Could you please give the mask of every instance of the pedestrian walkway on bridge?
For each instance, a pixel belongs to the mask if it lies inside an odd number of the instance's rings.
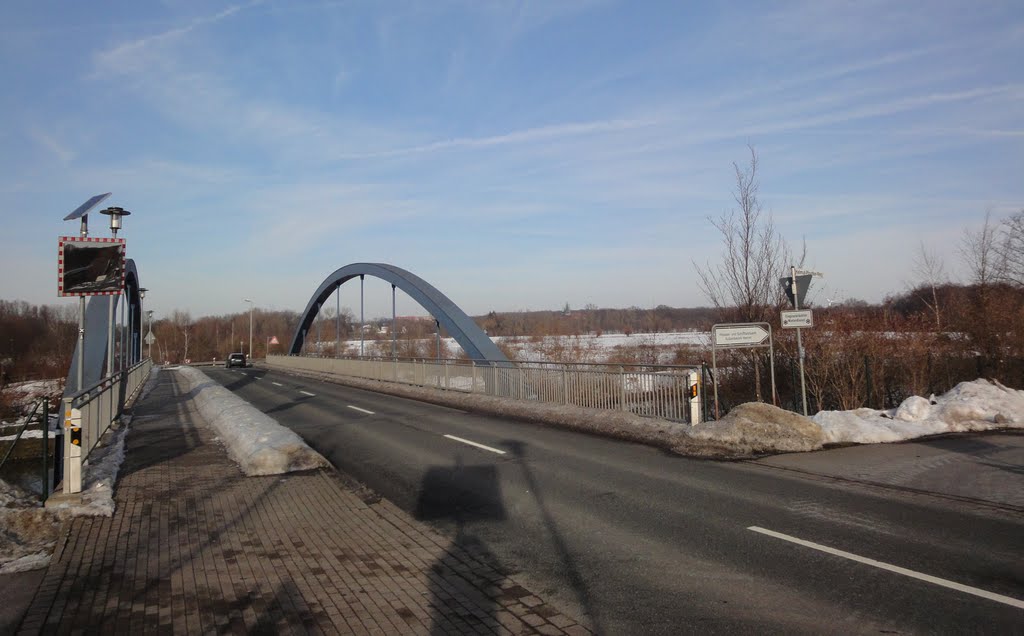
[[[408,634],[412,633],[585,634],[590,632],[500,572],[479,555],[465,552],[391,504],[331,469],[264,477],[243,477],[191,403],[191,398],[174,373],[160,373],[150,394],[136,406],[126,443],[126,457],[115,493],[116,510],[112,517],[76,517],[66,526],[42,582],[22,620],[19,633],[323,633]]]

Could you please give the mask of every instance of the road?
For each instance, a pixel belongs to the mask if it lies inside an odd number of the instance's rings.
[[[211,377],[297,433],[342,470],[449,537],[512,574],[562,610],[585,620],[599,633],[899,633],[942,632],[1021,633],[1024,629],[1024,519],[1019,511],[991,509],[962,502],[801,474],[746,462],[720,463],[682,458],[649,447],[451,409],[261,369],[207,369]]]

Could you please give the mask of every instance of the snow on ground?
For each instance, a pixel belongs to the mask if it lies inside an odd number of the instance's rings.
[[[81,503],[64,503],[44,508],[39,505],[39,494],[32,493],[0,479],[0,533],[5,539],[0,545],[0,575],[42,568],[48,564],[62,523],[72,516],[111,516],[114,510],[113,489],[121,465],[124,459],[124,441],[130,422],[130,417],[126,416],[119,427],[110,431],[103,441],[103,446],[93,450],[83,467],[84,480]]]
[[[555,362],[571,361],[587,363],[607,363],[618,350],[640,348],[652,351],[660,364],[670,364],[674,362],[677,349],[682,346],[710,347],[711,332],[669,332],[665,333],[637,333],[630,335],[620,333],[586,334],[575,336],[549,336],[539,337],[517,336],[496,336],[492,338],[494,342],[511,350],[515,359],[526,361]],[[366,340],[362,343],[369,356],[375,351],[390,355],[391,339],[385,338],[381,340]],[[452,337],[441,338],[443,357],[456,357],[462,354],[462,348]],[[341,341],[341,349],[344,355],[359,356],[361,340],[355,339]],[[336,342],[326,340],[312,344],[313,350],[322,350],[332,354]],[[435,338],[426,338],[419,341],[427,350],[434,351]]]
[[[1024,428],[1024,391],[1008,388],[998,382],[981,379],[961,383],[945,394],[928,399],[918,396],[907,398],[898,408],[889,410],[859,409],[851,411],[821,411],[812,418],[822,429],[826,443],[866,443],[895,442],[933,434],[989,430],[1003,428]]]

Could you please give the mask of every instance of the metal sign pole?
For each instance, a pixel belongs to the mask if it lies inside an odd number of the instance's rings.
[[[717,366],[716,353],[717,347],[714,342],[714,335],[712,331],[712,346],[713,368],[713,377],[712,377],[714,388],[715,421],[719,420],[719,401],[717,381],[718,374],[717,371]]]
[[[85,352],[84,343],[85,330],[84,326],[85,316],[85,296],[79,296],[79,327],[78,348],[77,371],[77,388],[79,392],[83,390],[84,362],[84,356]]]
[[[773,405],[778,407],[778,403],[776,397],[776,385],[774,365],[774,359],[772,329],[769,324],[769,340],[770,362],[770,370]]]
[[[108,296],[108,336],[107,359],[107,378],[113,374],[114,338],[114,324],[115,314],[113,296]]]
[[[796,327],[798,349],[798,353],[801,383],[801,391],[804,416],[808,416],[808,411],[806,391],[805,372],[804,359],[805,361],[805,353],[802,341],[801,329]],[[799,298],[797,290],[796,275],[796,270],[795,266],[791,266],[791,275],[794,309],[799,310]]]

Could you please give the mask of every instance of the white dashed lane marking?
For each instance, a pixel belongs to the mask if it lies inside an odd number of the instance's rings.
[[[1024,609],[1024,601],[951,581],[854,554],[781,533],[754,526],[746,528],[752,531],[857,562],[940,586],[1019,608]]]
[[[347,405],[347,408],[366,414],[370,415],[374,415],[376,413],[356,406],[351,405]]]
[[[502,450],[487,446],[476,442],[451,435],[445,433],[444,437],[456,441],[498,454],[504,455],[506,452]]]
[[[315,397],[315,394],[302,390],[298,391],[303,394],[311,397]]]
[[[272,382],[275,386],[281,387],[284,386],[280,383],[276,382]]]

